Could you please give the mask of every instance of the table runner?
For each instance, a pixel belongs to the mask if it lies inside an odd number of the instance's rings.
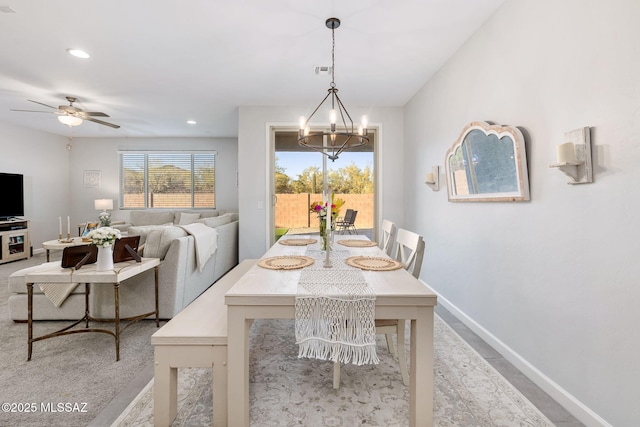
[[[346,264],[344,260],[350,255],[349,251],[343,250],[331,251],[332,268],[324,268],[325,252],[318,249],[318,244],[306,249],[306,255],[316,259],[315,263],[301,271],[295,303],[295,320],[296,342],[299,346],[299,357],[313,358],[335,362],[350,363],[358,365],[380,363],[376,353],[375,332],[375,292],[367,283],[361,271]]]

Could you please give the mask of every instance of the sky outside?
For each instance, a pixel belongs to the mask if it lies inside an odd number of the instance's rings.
[[[317,152],[288,152],[280,151],[276,153],[277,165],[283,168],[286,175],[295,180],[303,170],[311,166],[315,166],[322,170],[322,155]],[[327,161],[327,166],[328,170],[336,170],[348,166],[353,163],[362,170],[368,165],[373,171],[373,152],[343,152],[335,162]]]

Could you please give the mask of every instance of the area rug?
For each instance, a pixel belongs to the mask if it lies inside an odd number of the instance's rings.
[[[342,366],[341,385],[337,391],[332,388],[333,363],[297,358],[297,347],[294,341],[294,323],[290,320],[259,320],[254,322],[250,334],[251,355],[250,362],[250,418],[252,426],[403,426],[408,425],[408,389],[402,382],[397,362],[386,350],[383,336],[378,337],[380,364],[367,366]],[[551,422],[448,326],[436,314],[435,319],[435,355],[434,370],[435,382],[434,425],[441,426],[459,427],[468,426],[554,426]],[[209,426],[212,422],[212,375],[209,369],[187,368],[179,370],[179,392],[178,415],[172,426]],[[153,380],[115,421],[113,426],[153,426]]]
[[[101,333],[85,333],[52,338],[34,343],[32,360],[27,362],[27,323],[13,323],[10,317],[7,301],[9,295],[7,283],[8,276],[14,271],[45,262],[45,254],[39,254],[27,260],[0,265],[0,402],[12,404],[0,412],[0,427],[85,427],[142,372],[148,370],[153,360],[153,348],[150,344],[150,337],[158,329],[153,320],[140,321],[123,331],[121,338],[121,360],[116,362],[114,337]],[[57,330],[71,323],[67,321],[36,321],[34,325],[34,332],[36,336]],[[56,251],[51,258],[59,259],[61,251]],[[100,327],[113,328],[112,324],[101,324]]]

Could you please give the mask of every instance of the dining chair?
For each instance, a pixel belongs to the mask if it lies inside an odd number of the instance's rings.
[[[382,222],[380,239],[379,246],[388,256],[392,256],[392,251],[395,243],[395,239],[397,228],[394,223],[388,220],[383,220]]]
[[[348,231],[350,235],[352,230],[357,234],[357,230],[355,226],[355,222],[357,215],[358,211],[349,209],[345,213],[345,215],[342,221],[337,221],[336,223],[338,231],[342,234],[346,231]]]
[[[402,263],[404,268],[418,280],[424,255],[425,244],[422,236],[418,234],[404,229],[398,228],[396,234],[393,253],[393,258]],[[387,347],[390,353],[398,358],[403,384],[409,386],[409,379],[406,361],[405,342],[405,333],[406,323],[405,319],[375,319],[376,334],[384,334],[386,338]],[[334,362],[334,371],[333,388],[338,390],[340,382],[340,370],[341,366],[339,362]],[[397,346],[393,346],[393,334],[396,334],[397,340]]]
[[[345,222],[348,218],[350,218],[353,211],[353,209],[347,209],[345,212],[344,216],[337,217],[335,220],[336,230],[339,230],[340,228]]]

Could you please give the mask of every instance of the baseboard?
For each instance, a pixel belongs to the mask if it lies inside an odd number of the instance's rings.
[[[445,298],[436,292],[438,298],[438,302],[449,311],[470,329],[479,336],[531,380],[542,389],[576,418],[588,427],[613,427],[610,424],[539,370],[516,352],[460,310],[453,304]]]

